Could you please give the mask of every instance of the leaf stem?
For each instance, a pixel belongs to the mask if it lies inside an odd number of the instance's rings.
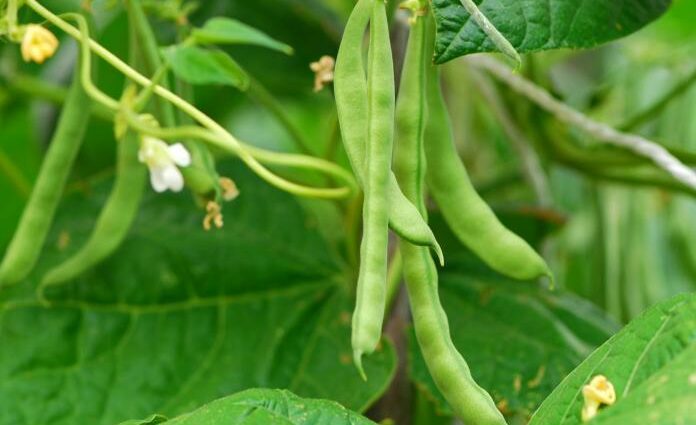
[[[470,15],[471,17],[494,44],[498,50],[513,60],[518,68],[521,63],[521,58],[519,54],[512,44],[507,39],[488,19],[480,10],[473,0],[460,0],[461,4]]]
[[[505,65],[494,59],[484,56],[469,60],[472,64],[485,70],[515,91],[526,97],[551,114],[561,122],[575,126],[598,140],[629,150],[638,155],[649,159],[676,179],[691,189],[696,190],[696,172],[683,163],[662,146],[656,143],[638,135],[623,133],[608,125],[595,121],[578,111],[553,98],[549,93],[542,88],[510,71]]]

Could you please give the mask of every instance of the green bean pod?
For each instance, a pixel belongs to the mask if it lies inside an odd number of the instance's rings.
[[[389,178],[391,166],[394,130],[395,88],[392,57],[385,3],[380,0],[373,2],[368,60],[368,108],[369,112],[364,203],[363,208],[363,235],[360,253],[360,265],[357,288],[357,298],[352,327],[352,343],[355,363],[364,379],[365,377],[362,364],[362,355],[374,352],[381,338],[386,302],[386,290],[388,255],[389,206],[388,192]]]
[[[362,44],[363,38],[372,13],[372,6],[375,0],[359,0],[354,9],[346,26],[336,63],[334,87],[339,120],[344,146],[359,184],[365,189],[365,164],[368,121],[367,81],[365,75]],[[430,246],[436,253],[442,264],[444,261],[442,251],[433,233],[416,208],[403,194],[393,173],[390,173],[388,191],[390,228],[402,238],[417,245]]]
[[[514,279],[529,280],[547,276],[552,279],[552,275],[543,258],[520,237],[509,230],[501,223],[488,205],[477,193],[471,182],[466,169],[460,159],[454,144],[448,113],[440,86],[440,71],[435,69],[428,74],[428,103],[430,118],[426,129],[427,185],[446,221],[460,241],[470,249],[493,269]]]
[[[138,160],[138,153],[140,145],[137,133],[129,131],[122,140],[118,141],[117,162],[117,175],[115,184],[105,205],[100,214],[90,238],[80,250],[64,262],[47,272],[41,283],[42,290],[48,286],[58,285],[66,282],[78,276],[87,270],[95,266],[114,252],[120,245],[124,239],[136,215],[146,186],[147,170]]]
[[[0,266],[0,285],[16,284],[28,276],[38,260],[65,186],[86,131],[90,114],[84,112],[89,109],[90,101],[81,84],[78,67],[73,78],[72,86],[62,110],[57,127],[45,157],[37,179],[16,231]]]
[[[436,266],[428,250],[403,241],[402,248],[404,271],[417,339],[427,366],[434,381],[458,417],[467,424],[486,425],[504,425],[505,421],[489,394],[475,382],[467,364],[452,342],[447,318],[440,301],[438,290],[438,278]],[[397,175],[406,195],[419,209],[425,218],[427,214],[425,203],[425,184],[426,164],[424,148],[429,111],[426,99],[429,87],[426,83],[428,74],[434,71],[429,63],[432,50],[434,27],[430,17],[420,16],[413,25],[409,39],[397,108],[397,141],[395,158]]]

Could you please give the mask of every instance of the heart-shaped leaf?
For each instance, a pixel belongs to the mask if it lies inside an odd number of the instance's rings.
[[[614,386],[617,396],[616,404],[600,411],[591,424],[616,425],[640,423],[663,424],[687,424],[695,418],[693,402],[696,398],[696,294],[678,296],[654,307],[632,322],[597,350],[564,380],[560,386],[550,395],[533,417],[530,425],[582,425],[581,412],[584,403],[582,389],[595,375],[605,375]]]
[[[250,79],[247,73],[226,53],[218,50],[209,50],[194,46],[176,45],[163,50],[164,54],[176,76],[188,83],[195,85],[227,85],[235,87],[243,91],[249,87]]]
[[[243,44],[260,46],[281,52],[289,55],[293,53],[292,47],[276,40],[259,30],[241,22],[230,18],[220,17],[209,19],[202,28],[192,30],[192,37],[197,43],[204,44]]]
[[[654,20],[667,10],[672,0],[475,0],[482,12],[501,33],[508,39],[518,52],[522,53],[561,48],[590,48],[623,37],[636,31]],[[468,14],[459,0],[432,0],[437,24],[436,63],[443,63],[458,57],[472,53],[497,51],[495,46]]]

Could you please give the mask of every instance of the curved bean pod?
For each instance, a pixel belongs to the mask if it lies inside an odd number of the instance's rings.
[[[364,189],[366,146],[368,120],[367,83],[365,75],[362,44],[364,33],[371,17],[373,0],[359,0],[354,9],[346,26],[336,63],[334,88],[339,121],[345,148],[358,182]],[[417,245],[430,246],[436,253],[442,264],[444,262],[442,251],[433,233],[416,208],[403,194],[393,173],[390,173],[388,191],[390,228],[402,238]]]
[[[454,145],[449,117],[440,86],[440,70],[434,69],[427,76],[428,94],[428,105],[430,117],[426,131],[427,184],[447,223],[461,242],[469,248],[493,269],[509,277],[521,280],[529,280],[547,276],[553,280],[550,270],[542,257],[520,237],[509,230],[501,223],[488,205],[477,193],[471,182],[466,169],[461,161]]]
[[[386,301],[386,290],[388,253],[389,200],[387,196],[391,164],[394,129],[395,88],[391,48],[385,5],[383,1],[377,0],[373,2],[368,60],[368,107],[369,113],[364,201],[363,210],[363,234],[360,253],[360,266],[357,287],[357,299],[352,325],[352,344],[355,363],[363,377],[362,355],[374,352],[381,338]]]
[[[36,264],[44,244],[71,169],[85,134],[90,114],[84,112],[91,102],[84,90],[80,80],[79,68],[77,66],[70,91],[63,107],[57,127],[45,157],[37,179],[16,231],[0,266],[0,285],[15,284],[26,278]]]
[[[137,213],[146,186],[147,170],[138,160],[139,142],[139,137],[136,133],[129,131],[123,139],[118,141],[117,164],[117,178],[111,193],[104,207],[101,212],[90,238],[80,250],[64,262],[47,272],[41,283],[41,293],[48,286],[58,285],[73,279],[102,261],[114,252],[123,241]]]
[[[485,425],[504,425],[505,421],[489,394],[475,382],[467,364],[452,342],[447,318],[439,299],[437,269],[427,249],[404,242],[402,248],[404,271],[417,339],[427,366],[434,381],[458,417],[468,424]],[[426,75],[433,71],[429,61],[433,40],[434,25],[427,16],[417,17],[410,35],[398,105],[399,119],[401,131],[397,146],[396,165],[397,175],[406,195],[420,210],[424,217],[427,213],[424,198],[425,192],[425,165],[424,142],[426,117],[430,114],[426,100],[427,94]],[[407,123],[410,113],[411,119],[416,125]]]

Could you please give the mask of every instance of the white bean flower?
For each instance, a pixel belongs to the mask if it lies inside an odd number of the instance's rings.
[[[183,145],[179,143],[173,145],[169,145],[163,141],[152,137],[144,136],[141,140],[141,144],[138,156],[140,162],[146,164],[149,168],[152,187],[156,192],[160,193],[170,190],[174,192],[179,192],[183,189],[184,183],[184,179],[179,167],[188,167],[191,163],[191,155]]]
[[[35,24],[31,24],[26,26],[21,45],[21,51],[24,61],[28,62],[32,61],[41,65],[47,59],[53,56],[59,45],[59,41],[52,32],[41,26]]]

